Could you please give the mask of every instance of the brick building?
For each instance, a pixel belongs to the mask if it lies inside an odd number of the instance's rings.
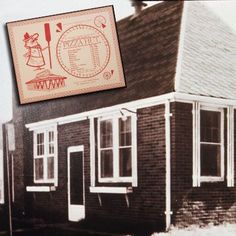
[[[16,150],[14,154],[15,195],[14,214],[42,218],[49,221],[78,221],[82,219],[110,220],[129,223],[147,223],[157,227],[162,226],[199,224],[230,222],[236,222],[236,213],[235,160],[234,156],[235,130],[236,83],[233,81],[236,74],[234,53],[236,37],[224,23],[200,3],[175,1],[167,1],[146,9],[131,20],[129,16],[117,23],[120,44],[126,79],[127,87],[118,89],[19,106],[18,98],[14,99],[14,120],[16,135]]]

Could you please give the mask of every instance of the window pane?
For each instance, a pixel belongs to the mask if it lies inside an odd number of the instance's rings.
[[[37,144],[43,144],[44,142],[44,133],[38,133],[37,136]]]
[[[126,120],[122,120],[122,118],[119,118],[119,145],[122,146],[130,146],[131,144],[131,117],[127,117],[127,119]]]
[[[120,148],[119,153],[119,160],[120,172],[120,176],[123,177],[128,177],[132,175],[131,164],[131,148]]]
[[[47,158],[48,164],[48,179],[53,179],[54,177],[54,157],[49,157]]]
[[[101,148],[106,148],[111,147],[113,146],[112,133],[112,120],[105,120],[100,122],[100,136],[101,144]]]
[[[101,153],[101,177],[113,177],[113,151],[111,150],[102,150]]]
[[[37,156],[41,156],[44,155],[44,133],[38,133],[37,136]]]
[[[36,159],[35,160],[35,176],[36,180],[40,180],[43,179],[43,158],[38,158]]]
[[[220,143],[220,138],[221,131],[220,133],[221,125],[221,114],[220,112],[210,111],[201,110],[200,116],[201,128],[201,141],[204,142],[213,142]]]
[[[220,147],[219,145],[215,145],[201,144],[201,176],[221,176],[221,152]]]
[[[37,155],[40,156],[44,155],[44,145],[41,144],[37,146]]]
[[[49,154],[54,154],[54,144],[53,143],[49,143]]]
[[[54,142],[54,132],[53,131],[49,131],[49,142]]]

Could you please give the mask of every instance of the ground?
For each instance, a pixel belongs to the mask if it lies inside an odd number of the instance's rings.
[[[224,236],[235,236],[236,234],[236,224],[222,224],[224,225],[216,226],[210,226],[202,228],[195,226],[189,228],[183,229],[172,228],[169,232],[165,233],[155,233],[151,236],[215,236],[219,235]]]

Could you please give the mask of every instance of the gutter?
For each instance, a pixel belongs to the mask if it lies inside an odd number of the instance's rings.
[[[170,100],[168,100],[165,104],[165,130],[166,156],[166,208],[165,212],[166,218],[166,230],[167,232],[170,228],[171,222],[171,217],[172,213],[171,208],[171,134],[170,119],[172,115],[170,112]]]

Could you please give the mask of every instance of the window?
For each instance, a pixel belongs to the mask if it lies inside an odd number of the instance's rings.
[[[98,173],[100,182],[132,182],[135,177],[136,173],[136,115],[130,116],[121,116],[100,118],[98,121]]]
[[[55,183],[56,185],[57,179],[57,134],[56,127],[52,127],[41,130],[34,131],[34,179],[35,183]]]
[[[224,140],[223,133],[224,129],[223,124],[224,126],[223,119],[224,115],[223,114],[223,110],[201,110],[200,113],[200,171],[202,180],[223,180],[224,176]]]
[[[4,202],[4,179],[3,164],[3,152],[4,151],[0,150],[0,204],[3,204]]]
[[[224,143],[224,108],[219,108],[201,105],[199,102],[194,102],[193,105],[193,187],[199,187],[202,182],[209,182],[224,181],[225,175],[224,150],[225,150]],[[227,121],[227,127],[232,120],[232,119]],[[232,142],[232,136],[229,141],[227,141],[229,147],[229,142]],[[227,162],[231,155],[229,156],[227,153]],[[232,177],[230,174],[230,178]]]

